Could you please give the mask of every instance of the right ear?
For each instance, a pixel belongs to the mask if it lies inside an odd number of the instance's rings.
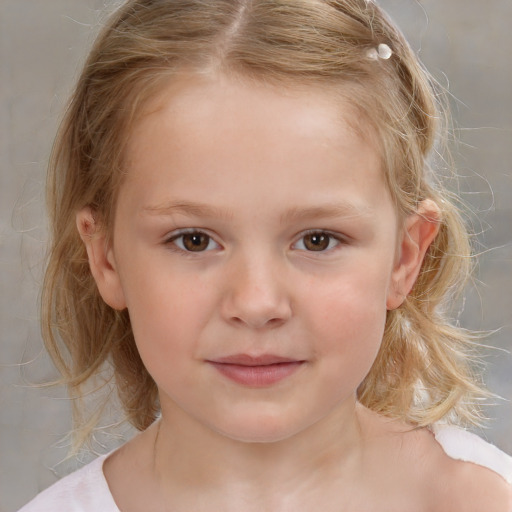
[[[115,310],[122,310],[126,308],[126,304],[119,274],[116,267],[113,250],[111,245],[107,240],[106,234],[101,228],[96,221],[94,213],[90,206],[80,210],[76,216],[76,223],[81,238],[86,248],[87,252],[90,269],[99,291],[104,301]]]

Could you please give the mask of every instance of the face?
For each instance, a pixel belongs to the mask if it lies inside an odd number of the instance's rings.
[[[163,418],[177,411],[206,428],[234,439],[249,441],[269,441],[287,438],[329,417],[354,400],[357,388],[369,371],[380,346],[388,307],[392,303],[400,264],[398,222],[384,179],[378,153],[370,137],[365,140],[354,127],[358,119],[351,107],[321,90],[281,90],[219,78],[209,79],[189,79],[164,91],[141,118],[131,135],[126,156],[127,175],[119,194],[112,245],[106,253],[108,279],[97,278],[101,293],[114,308],[128,308],[138,349],[145,365],[159,387]]]

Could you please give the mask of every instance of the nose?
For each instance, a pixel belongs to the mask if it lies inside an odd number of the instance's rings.
[[[292,311],[289,293],[283,271],[279,267],[272,258],[265,257],[260,254],[249,257],[241,257],[237,262],[232,262],[231,271],[227,277],[222,304],[222,314],[225,320],[233,324],[244,325],[253,329],[273,328],[283,324],[292,317]]]

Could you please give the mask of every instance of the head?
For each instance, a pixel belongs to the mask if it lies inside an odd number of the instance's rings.
[[[294,91],[303,99],[308,89],[330,100],[334,111],[349,106],[348,123],[358,136],[369,141],[379,159],[383,187],[393,207],[398,232],[404,229],[411,216],[434,204],[437,236],[426,252],[416,280],[385,314],[382,343],[372,367],[358,389],[359,400],[374,410],[420,424],[431,423],[453,409],[473,388],[457,352],[464,343],[459,331],[448,327],[442,308],[466,271],[468,248],[460,218],[438,185],[434,186],[426,163],[437,137],[440,115],[431,81],[397,29],[374,3],[363,0],[233,1],[128,1],[109,21],[92,50],[74,94],[56,144],[49,180],[49,202],[54,241],[45,282],[46,341],[72,388],[78,388],[107,361],[111,361],[124,407],[131,422],[140,430],[151,424],[159,408],[156,386],[139,357],[128,312],[122,307],[110,307],[102,298],[91,273],[86,252],[75,223],[77,212],[90,211],[91,236],[100,233],[108,244],[113,242],[120,193],[128,178],[129,145],[138,124],[150,113],[162,95],[185,77],[192,82],[219,76],[231,83]],[[371,58],[379,44],[387,44],[393,53],[389,59]],[[69,358],[57,349],[55,328],[67,346]],[[416,391],[421,386],[431,391],[423,402],[419,402]]]

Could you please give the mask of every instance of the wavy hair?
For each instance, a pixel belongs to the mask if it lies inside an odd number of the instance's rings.
[[[388,313],[382,347],[371,370],[358,389],[358,399],[372,410],[422,427],[448,416],[455,422],[474,422],[478,417],[477,399],[483,392],[471,369],[472,336],[451,322],[447,313],[451,302],[469,274],[471,263],[468,236],[456,203],[443,188],[429,162],[445,118],[438,89],[397,28],[374,2],[363,0],[131,0],[123,4],[106,22],[90,53],[74,91],[56,139],[50,164],[47,184],[51,240],[42,298],[42,325],[46,346],[74,398],[79,398],[90,379],[107,368],[114,380],[127,419],[140,431],[151,425],[159,411],[157,388],[138,355],[127,311],[115,311],[103,302],[90,271],[86,252],[75,225],[76,212],[89,205],[100,223],[108,231],[112,225],[118,191],[122,181],[124,145],[130,131],[147,102],[183,70],[201,73],[214,72],[277,85],[326,86],[348,99],[378,136],[387,184],[400,217],[415,212],[420,201],[430,197],[442,211],[440,232],[428,251],[415,286],[401,307]],[[371,59],[368,52],[381,44],[387,44],[392,51],[390,59]],[[76,401],[75,419],[79,418],[80,402]]]

